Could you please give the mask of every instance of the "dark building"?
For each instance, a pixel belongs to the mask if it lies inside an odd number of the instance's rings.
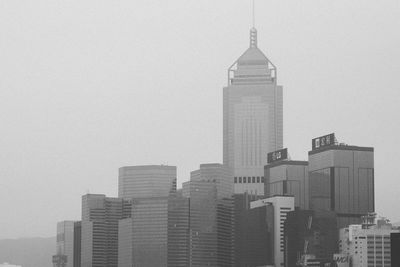
[[[338,228],[344,228],[351,224],[361,224],[361,216],[374,211],[374,149],[371,147],[362,147],[339,144],[335,141],[334,133],[326,136],[313,139],[312,143],[313,148],[309,153],[309,181],[310,209],[315,210],[320,210],[333,211],[337,213],[338,221]]]
[[[221,164],[201,164],[199,170],[191,172],[191,176],[190,183],[185,184],[186,191],[189,191],[190,199],[190,266],[195,267],[209,266],[216,267],[231,267],[234,263],[234,223],[233,182],[229,170]]]
[[[168,238],[167,255],[168,267],[185,267],[189,266],[189,256],[190,248],[189,250],[190,216],[190,199],[182,196],[182,190],[178,190],[177,194],[170,196],[168,203]]]
[[[391,266],[394,267],[399,267],[400,265],[400,233],[392,233],[390,234],[391,250]]]
[[[338,235],[337,228],[337,217],[335,213],[330,211],[322,211],[302,210],[296,209],[296,210],[288,213],[285,223],[284,237],[285,239],[285,267],[291,267],[298,266],[297,263],[299,262],[303,255],[313,255],[318,259],[323,259],[332,260],[333,254],[337,252]]]
[[[82,240],[81,245],[81,267],[118,267],[118,221],[131,216],[132,201],[128,199],[106,197],[105,195],[99,194],[87,194],[82,197],[82,215],[81,236]]]
[[[268,165],[264,166],[265,186],[265,197],[268,198],[277,195],[287,195],[294,196],[295,200],[295,207],[298,207],[302,209],[309,209],[309,193],[308,161],[297,161],[288,159],[287,149],[276,151],[268,154]]]
[[[78,221],[74,223],[74,253],[73,266],[76,267],[80,267],[81,265],[81,236],[82,226],[81,221]]]
[[[250,267],[263,266],[272,264],[272,250],[271,246],[272,242],[270,233],[268,232],[267,219],[267,210],[263,208],[250,209],[250,202],[259,199],[259,197],[246,194],[237,194],[234,196],[235,208],[235,267]]]

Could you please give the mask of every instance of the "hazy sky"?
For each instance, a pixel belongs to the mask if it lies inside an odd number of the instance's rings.
[[[227,84],[227,68],[248,48],[251,23],[251,0],[132,0],[128,1],[80,0],[0,0],[0,238],[55,235],[56,222],[67,219],[80,220],[81,196],[88,192],[117,196],[118,167],[126,165],[165,164],[178,166],[178,183],[188,180],[190,171],[198,168],[200,163],[222,162],[222,88]],[[399,120],[400,106],[400,0],[340,0],[332,1],[310,0],[256,0],[256,23],[260,48],[278,68],[278,83],[284,87],[284,143],[293,159],[306,160],[312,138],[335,131],[338,140],[352,145],[373,146],[375,150],[376,209],[379,214],[400,222],[398,199],[400,192],[400,125]]]

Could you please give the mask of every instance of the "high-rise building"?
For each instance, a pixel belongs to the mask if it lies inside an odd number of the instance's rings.
[[[390,238],[392,233],[398,233],[399,231],[392,228],[392,225],[385,220],[378,220],[376,224],[371,226],[361,225],[349,225],[348,227],[340,229],[339,238],[339,250],[341,254],[346,254],[350,256],[353,267],[378,267],[376,266],[384,267],[397,266],[395,265],[391,265],[391,242]]]
[[[265,166],[265,197],[271,197],[275,195],[289,195],[294,196],[295,206],[306,211],[309,207],[309,193],[308,161],[300,161],[288,159],[288,154],[287,149],[284,149],[268,153],[268,165]]]
[[[119,238],[118,255],[119,267],[142,266],[140,267],[167,266],[168,258],[168,222],[169,202],[171,197],[175,196],[176,192],[176,179],[177,175],[175,166],[153,165],[146,166],[132,166],[119,168],[119,196],[132,199],[132,217],[119,221]]]
[[[363,147],[338,144],[335,140],[334,134],[330,134],[312,140],[312,149],[309,153],[309,181],[310,209],[315,210],[328,210],[336,212],[338,217],[338,228],[346,227],[351,224],[359,224],[361,221],[361,216],[374,211],[374,149],[371,147]]]
[[[80,267],[80,253],[81,255],[80,246],[81,241],[80,232],[80,227],[79,229],[80,222],[70,221],[57,222],[56,250],[56,254],[53,258],[53,263],[55,266],[72,267]]]
[[[130,199],[115,198],[107,197],[101,194],[87,194],[82,197],[82,221],[81,236],[82,240],[81,245],[81,267],[118,267],[118,221],[131,216],[132,202]]]
[[[273,249],[269,252],[265,251],[272,256],[271,261],[275,267],[284,267],[284,224],[287,218],[287,215],[289,212],[294,210],[294,196],[274,196],[269,198],[254,201],[250,203],[250,209],[266,209],[267,226],[271,237],[270,239],[271,243],[269,247]]]
[[[235,210],[235,229],[234,233],[235,249],[235,267],[252,267],[267,266],[272,263],[272,249],[271,245],[272,243],[271,239],[273,236],[268,226],[267,210],[264,208],[260,208],[250,209],[250,203],[261,197],[245,194],[235,194],[234,196]]]
[[[189,267],[190,245],[190,199],[187,197],[183,197],[182,190],[178,190],[176,194],[169,197],[168,208],[168,238],[167,255],[168,267]]]
[[[168,197],[133,199],[132,214],[131,218],[121,220],[119,224],[119,261],[121,261],[118,266],[123,267],[139,266],[144,267],[151,267],[156,266],[163,267],[167,267],[167,251],[168,229]]]
[[[400,232],[396,232],[398,233],[391,233],[390,237],[391,243],[391,267],[400,266]]]
[[[233,192],[233,184],[229,170],[224,166],[220,164],[201,164],[199,170],[191,172],[190,184],[185,185],[189,187],[190,195],[190,266],[195,267],[209,266],[216,267],[231,267],[234,263],[234,235]]]
[[[285,248],[284,252],[285,256],[285,267],[294,267],[307,255],[312,255],[317,259],[323,259],[326,261],[331,261],[334,255],[338,250],[337,245],[338,239],[336,214],[331,211],[317,211],[297,209],[288,213],[284,226]]]
[[[250,31],[250,46],[228,70],[228,85],[223,90],[223,163],[231,169],[232,177],[235,181],[234,190],[235,194],[247,192],[251,194],[264,195],[264,167],[267,163],[267,153],[283,148],[283,127],[282,86],[277,85],[277,73],[276,68],[257,46],[257,30],[253,27]]]
[[[146,165],[144,166],[129,166],[121,167],[119,170],[118,196],[122,198],[138,198],[161,197],[167,197],[176,191],[177,170],[176,166],[156,165]]]

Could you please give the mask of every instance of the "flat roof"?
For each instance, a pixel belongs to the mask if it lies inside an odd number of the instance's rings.
[[[339,150],[356,151],[366,151],[373,152],[375,148],[371,147],[362,147],[358,146],[342,145],[331,145],[329,146],[324,146],[318,149],[312,150],[308,152],[308,155],[311,155],[326,151],[331,150]]]
[[[278,166],[285,165],[289,165],[294,166],[292,165],[304,166],[308,166],[308,161],[304,161],[288,160],[280,160],[282,161],[277,161],[270,164],[264,166],[264,169],[267,169],[272,168]]]

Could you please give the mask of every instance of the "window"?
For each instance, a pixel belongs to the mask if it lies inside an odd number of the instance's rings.
[[[245,177],[243,177],[243,183],[246,183],[247,182],[247,178]]]
[[[242,177],[239,177],[239,183],[242,183]]]
[[[260,183],[260,177],[257,177],[257,183]]]
[[[261,177],[261,183],[264,183],[264,177]]]
[[[248,183],[251,183],[251,177],[248,177]]]
[[[237,177],[234,177],[234,183],[237,183]]]
[[[255,177],[252,177],[252,183],[255,183]]]

